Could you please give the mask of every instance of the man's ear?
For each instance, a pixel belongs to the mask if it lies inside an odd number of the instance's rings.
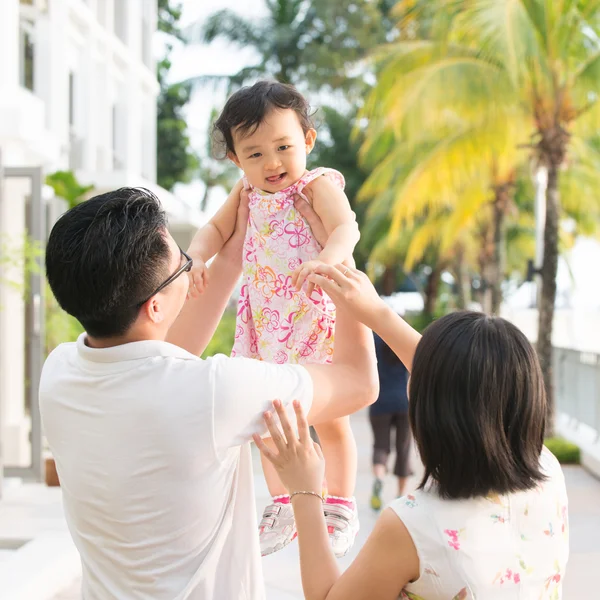
[[[164,313],[158,298],[154,296],[144,305],[143,309],[145,313],[149,320],[156,324],[158,324],[164,321]]]
[[[306,151],[307,155],[310,154],[314,147],[317,137],[317,133],[315,129],[309,129],[306,134],[305,139]]]
[[[227,154],[228,159],[232,162],[239,168],[243,170],[241,166],[241,164],[236,154],[235,153],[230,151]]]

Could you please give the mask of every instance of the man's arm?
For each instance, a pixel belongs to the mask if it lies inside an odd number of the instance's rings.
[[[177,345],[198,356],[203,353],[214,333],[226,307],[230,297],[241,274],[242,266],[242,249],[248,218],[248,193],[242,192],[237,213],[237,218],[234,233],[214,260],[209,269],[211,284],[201,296],[188,299],[183,309],[168,333],[167,341]]]
[[[347,415],[357,411],[376,400],[378,395],[379,383],[373,338],[371,331],[353,318],[350,312],[339,305],[337,309],[335,349],[333,363],[329,365],[305,365],[312,379],[314,392],[312,406],[308,414],[308,420],[310,424],[325,422],[338,417]],[[299,197],[295,200],[295,206],[307,221],[317,240],[325,248],[327,244],[327,228],[309,203]],[[352,219],[356,216],[350,211]]]
[[[225,245],[232,235],[237,221],[237,215],[240,202],[240,195],[243,188],[243,183],[241,179],[234,187],[223,205],[204,227],[197,232],[192,241],[189,248],[189,254],[193,257],[199,257],[205,262],[209,261]]]
[[[379,384],[373,337],[371,331],[352,317],[349,312],[343,309],[337,309],[334,356],[332,364],[310,364],[305,366],[313,382],[313,401],[308,416],[309,423],[313,425],[351,414],[375,402],[378,396]]]

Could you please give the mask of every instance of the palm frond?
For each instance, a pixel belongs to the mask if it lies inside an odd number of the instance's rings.
[[[376,109],[386,115],[387,124],[396,131],[407,134],[403,128],[408,128],[408,135],[426,130],[436,130],[447,121],[450,115],[456,115],[464,120],[477,121],[483,113],[503,120],[505,107],[514,105],[514,92],[503,71],[491,63],[468,56],[458,56],[442,58],[403,75],[396,72],[395,78],[389,73],[390,86],[388,90],[383,89],[384,96]]]
[[[456,28],[459,38],[477,44],[480,49],[482,57],[503,62],[507,74],[515,89],[528,79],[528,70],[532,64],[540,65],[544,59],[544,54],[540,48],[540,36],[544,32],[536,30],[535,23],[539,23],[539,17],[533,22],[522,0],[474,0],[458,15]]]
[[[185,40],[190,43],[209,43],[218,38],[222,38],[231,43],[241,47],[252,47],[260,49],[265,45],[267,29],[264,23],[251,21],[228,9],[222,9],[210,15],[205,22],[195,22],[187,26],[182,32]]]

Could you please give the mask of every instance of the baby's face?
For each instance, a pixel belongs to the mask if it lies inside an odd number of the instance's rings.
[[[233,130],[235,153],[228,156],[236,165],[244,171],[251,186],[270,193],[281,191],[298,181],[306,171],[307,156],[313,148],[316,138],[316,132],[313,128],[305,134],[295,112],[290,109],[272,111],[258,128],[250,135],[244,136]]]

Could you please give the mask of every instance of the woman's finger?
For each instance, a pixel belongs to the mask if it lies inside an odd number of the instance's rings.
[[[294,400],[293,405],[295,411],[297,423],[298,430],[299,440],[303,445],[307,445],[313,442],[312,441],[310,434],[309,426],[307,421],[301,404],[298,400]]]
[[[313,273],[308,277],[308,281],[318,286],[325,292],[333,299],[342,291],[339,285],[334,281],[324,276],[317,273]]]
[[[303,286],[306,280],[306,279],[310,272],[303,268],[299,273],[298,277],[297,278],[295,286],[297,290],[301,290]]]
[[[325,264],[322,264],[317,267],[317,273],[325,276],[337,283],[340,287],[348,283],[346,277],[344,273],[348,273],[350,269],[342,264],[333,266]]]
[[[309,298],[311,297],[313,292],[314,292],[315,287],[316,287],[314,283],[309,282],[307,288],[307,295]]]
[[[279,419],[280,424],[284,434],[287,441],[287,446],[289,447],[294,445],[297,438],[295,433],[291,425],[286,412],[281,401],[277,400],[273,403]]]
[[[319,459],[323,460],[324,457],[323,454],[321,447],[319,444],[311,440],[311,442],[316,453],[319,458]]]
[[[286,441],[283,437],[279,428],[275,421],[271,412],[266,412],[264,416],[265,421],[271,437],[279,453],[280,454],[284,453],[287,449]]]
[[[253,439],[255,443],[262,455],[275,465],[279,456],[273,452],[264,442],[261,437],[256,434],[253,434]]]
[[[341,270],[343,276],[347,278],[348,279],[358,279],[360,276],[360,271],[357,269],[343,265],[336,266],[337,269],[338,267],[340,271]]]

